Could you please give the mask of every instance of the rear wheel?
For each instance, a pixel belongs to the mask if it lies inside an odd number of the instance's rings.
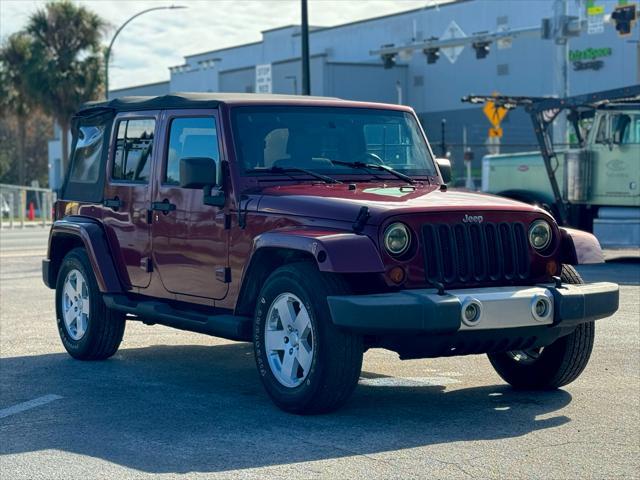
[[[579,324],[571,334],[561,337],[549,346],[525,350],[494,353],[488,355],[490,362],[498,374],[507,382],[516,388],[525,389],[553,389],[561,387],[574,381],[584,370],[589,360],[592,351],[594,339],[594,322]],[[578,272],[572,266],[563,265],[561,278],[564,283],[573,284],[580,284],[584,283]]]
[[[112,356],[117,350],[121,342],[125,327],[125,318],[124,314],[110,310],[105,306],[85,250],[81,248],[76,248],[69,252],[63,259],[58,275],[56,287],[56,302],[57,324],[60,337],[63,344],[68,353],[75,358],[85,360],[101,360]]]
[[[297,263],[279,268],[268,278],[259,295],[255,314],[253,335],[256,363],[260,377],[268,393],[276,405],[286,411],[301,414],[311,414],[328,412],[336,409],[345,403],[357,384],[363,359],[363,345],[361,336],[340,330],[333,325],[326,298],[330,295],[344,294],[348,292],[346,285],[339,277],[319,272],[315,266],[309,263]]]

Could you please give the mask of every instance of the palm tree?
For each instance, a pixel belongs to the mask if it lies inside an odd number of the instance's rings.
[[[29,75],[30,88],[41,107],[54,118],[61,128],[62,156],[63,167],[67,165],[69,152],[68,137],[72,114],[85,102],[99,98],[103,84],[101,40],[106,28],[106,23],[97,15],[84,7],[76,5],[67,0],[56,2],[50,2],[32,15],[26,29],[33,42],[31,65]]]
[[[4,118],[8,117],[7,113],[15,115],[18,133],[17,144],[17,155],[12,159],[18,173],[18,183],[24,186],[26,178],[26,139],[27,119],[33,103],[29,90],[29,85],[27,81],[31,55],[31,38],[23,32],[18,32],[8,37],[0,49],[0,114]]]

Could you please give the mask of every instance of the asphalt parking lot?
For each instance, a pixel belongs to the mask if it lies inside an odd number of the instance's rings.
[[[67,356],[58,338],[54,317],[53,293],[41,283],[40,265],[48,233],[40,228],[0,232],[0,479],[181,477],[312,478],[640,478],[640,264],[638,257],[580,268],[586,281],[608,280],[621,283],[621,308],[615,316],[597,323],[595,349],[588,367],[579,380],[559,391],[540,393],[514,392],[495,374],[485,356],[429,360],[401,361],[392,353],[376,349],[366,353],[361,382],[349,404],[336,414],[312,417],[289,416],[275,408],[265,394],[256,374],[251,346],[130,321],[120,351],[110,360],[97,363],[76,361]]]

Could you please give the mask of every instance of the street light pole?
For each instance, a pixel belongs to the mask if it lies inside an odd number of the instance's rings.
[[[309,47],[309,27],[308,23],[307,0],[301,0],[301,46],[302,68],[302,95],[310,95],[311,90],[310,83]]]
[[[132,16],[127,20],[118,28],[114,34],[108,47],[105,54],[105,99],[109,100],[108,99],[109,85],[109,65],[112,47],[117,37],[124,28],[132,21],[136,18],[146,13],[153,11],[160,10],[164,10],[181,9],[188,8],[185,6],[178,6],[172,5],[170,6],[153,7],[139,12]]]

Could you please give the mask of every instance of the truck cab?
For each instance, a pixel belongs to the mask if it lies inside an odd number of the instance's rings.
[[[382,347],[397,352],[402,359],[485,353],[504,380],[520,388],[557,388],[574,380],[586,366],[594,339],[593,321],[614,314],[618,305],[618,286],[610,283],[584,284],[572,264],[602,262],[600,247],[591,234],[561,227],[541,208],[499,197],[449,189],[450,163],[435,157],[416,116],[410,107],[309,97],[242,94],[176,94],[157,97],[123,98],[84,106],[73,119],[73,154],[50,234],[47,258],[43,262],[43,280],[56,294],[56,319],[61,342],[70,355],[81,360],[109,359],[118,349],[128,321],[159,324],[253,344],[258,375],[271,399],[285,411],[304,414],[333,411],[346,402],[358,382],[364,351]]]
[[[556,152],[555,176],[562,187],[562,197],[572,211],[571,220],[583,228],[592,230],[602,245],[609,248],[636,248],[640,243],[640,109],[637,104],[612,103],[598,108],[589,122],[584,146]],[[482,171],[482,191],[541,205],[558,217],[552,189],[542,157],[538,151],[512,154],[487,155],[483,158]]]

